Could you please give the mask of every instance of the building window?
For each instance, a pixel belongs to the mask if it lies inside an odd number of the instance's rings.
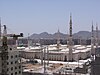
[[[15,55],[15,58],[17,58],[17,55]]]
[[[7,51],[7,49],[4,50]]]
[[[9,62],[7,62],[7,65],[9,65]]]
[[[13,75],[13,73],[10,74]]]
[[[15,63],[16,65],[17,61],[15,61]]]
[[[10,63],[13,64],[13,62]]]
[[[12,50],[12,48],[9,49]]]
[[[17,72],[15,72],[15,75],[17,75]]]
[[[20,75],[21,71],[19,71],[19,73]]]
[[[19,66],[19,68],[20,70],[21,66]]]
[[[13,67],[11,67],[11,72],[13,69]]]
[[[10,57],[13,58],[13,56]]]
[[[7,56],[7,61],[9,58],[9,56]]]
[[[9,71],[9,68],[7,68],[7,71]]]
[[[17,67],[14,68],[17,69]]]

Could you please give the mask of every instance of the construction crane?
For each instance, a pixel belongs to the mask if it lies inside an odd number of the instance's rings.
[[[7,41],[7,37],[13,37],[14,40],[17,40],[19,36],[20,37],[23,37],[23,33],[20,33],[20,35],[12,34],[7,34],[7,29],[5,24],[4,27],[4,28],[2,40],[1,52],[1,56],[2,70],[1,75],[8,75],[7,72],[7,67],[8,53],[8,48]]]

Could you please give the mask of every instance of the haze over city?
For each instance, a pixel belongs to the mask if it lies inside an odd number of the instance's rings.
[[[100,4],[100,0],[0,0],[0,75],[100,75],[100,26],[100,9],[99,11]]]
[[[11,31],[12,32],[16,33],[21,32],[23,32],[25,36],[27,36],[29,32],[31,34],[35,33],[39,33],[44,32],[53,33],[57,32],[58,28],[60,29],[60,32],[65,33],[67,34],[69,30],[68,29],[69,25],[70,13],[72,13],[73,29],[73,33],[75,33],[79,31],[91,31],[92,20],[94,22],[94,26],[96,26],[96,22],[97,22],[99,27],[100,22],[100,9],[99,11],[100,4],[100,0],[0,0],[0,16],[2,21],[2,25],[6,24],[7,26]]]

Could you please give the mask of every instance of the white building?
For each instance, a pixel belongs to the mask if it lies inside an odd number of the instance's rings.
[[[57,46],[56,48],[56,45],[49,45],[48,48],[47,47],[45,53],[46,51],[46,59],[52,60],[55,61],[68,61],[69,49],[67,46],[68,45],[61,45],[58,50]],[[78,45],[74,45],[72,49],[73,54],[72,57],[74,61],[78,61],[80,59],[85,59],[91,56],[90,53],[91,55],[90,51],[91,53],[91,46],[86,46]],[[29,49],[28,48],[21,50],[20,51],[22,57],[30,59],[41,59],[42,55],[41,57],[41,50],[43,50],[39,47],[34,48],[36,47],[34,47]],[[48,49],[49,53],[47,53],[47,51]]]

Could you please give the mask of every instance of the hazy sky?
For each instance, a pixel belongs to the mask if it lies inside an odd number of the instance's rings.
[[[28,33],[32,34],[33,33],[38,33],[45,32],[45,31],[49,33],[53,33],[57,32],[58,27],[62,33],[68,33],[69,22],[70,12],[72,13],[73,27],[73,33],[77,32],[81,30],[91,31],[91,27],[92,19],[94,22],[94,26],[96,26],[96,22],[97,22],[99,27],[100,22],[100,0],[0,0],[0,16],[2,20],[2,25],[6,24],[8,28],[8,31],[12,33],[16,33],[23,32],[27,37]]]

